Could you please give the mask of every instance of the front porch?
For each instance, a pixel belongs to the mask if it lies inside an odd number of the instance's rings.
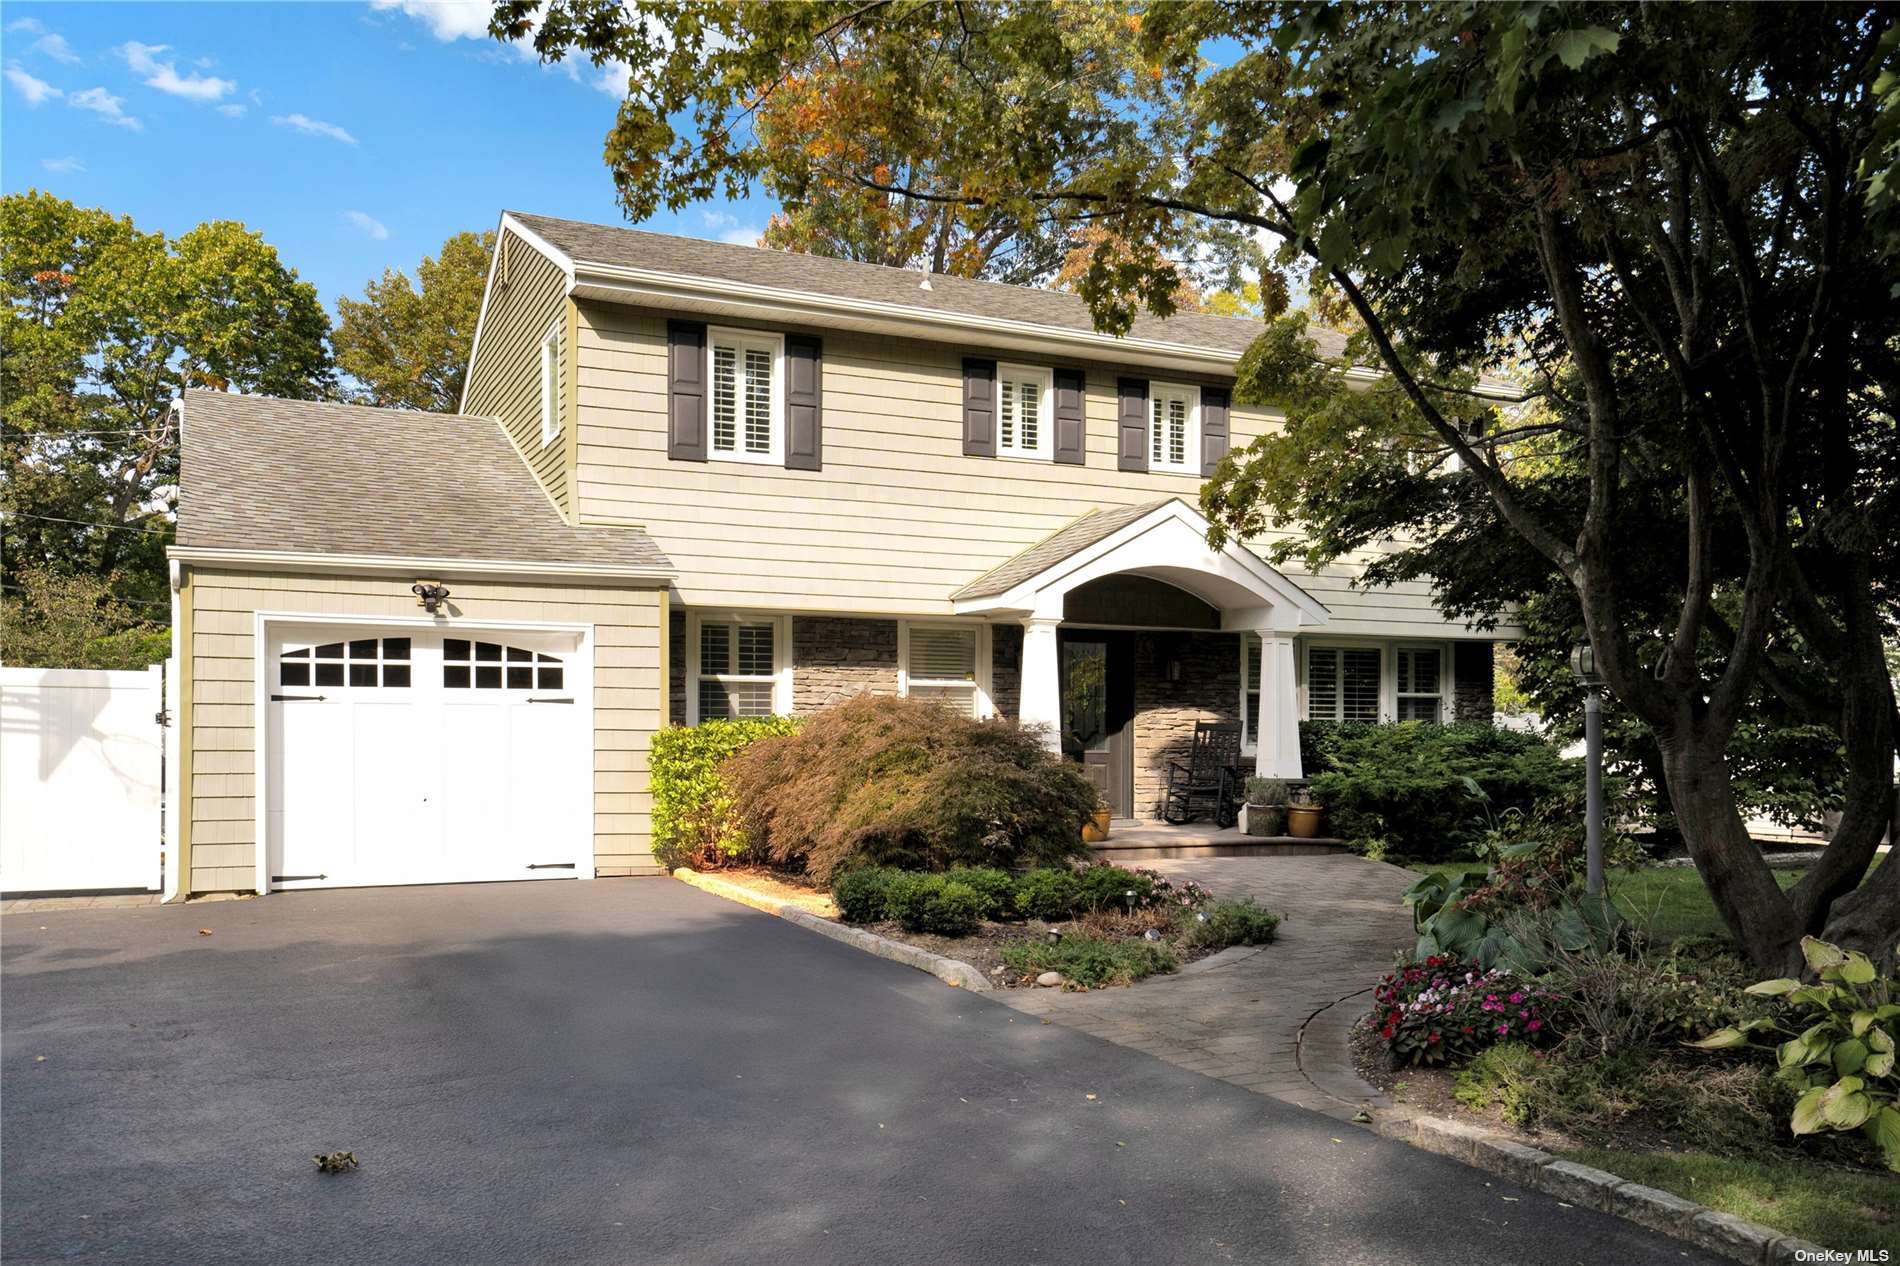
[[[1154,860],[1223,857],[1313,856],[1351,852],[1344,840],[1328,837],[1250,836],[1238,828],[1221,828],[1211,822],[1196,822],[1178,826],[1151,820],[1125,819],[1112,822],[1108,839],[1090,845],[1098,861],[1131,864]]]

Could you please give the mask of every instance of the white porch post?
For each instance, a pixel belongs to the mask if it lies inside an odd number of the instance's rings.
[[[1303,778],[1300,752],[1294,643],[1292,633],[1268,628],[1256,629],[1262,648],[1260,674],[1260,732],[1256,737],[1256,776],[1283,779]]]
[[[1044,726],[1044,744],[1053,751],[1060,751],[1060,710],[1057,630],[1060,623],[1058,619],[1033,617],[1022,620],[1024,630],[1021,669],[1019,720],[1023,726]]]

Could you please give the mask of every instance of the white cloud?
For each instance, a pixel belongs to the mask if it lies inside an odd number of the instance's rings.
[[[234,118],[242,118],[248,109],[244,104],[236,103],[226,103],[216,107],[217,112],[227,117]]]
[[[391,236],[386,226],[373,217],[359,210],[348,210],[343,213],[343,218],[360,230],[371,239],[379,241],[386,240]]]
[[[67,64],[76,64],[81,61],[61,35],[48,29],[42,22],[32,18],[22,18],[7,24],[4,29],[8,33],[23,33],[40,36],[30,46],[30,50]]]
[[[143,131],[143,123],[136,117],[123,113],[123,99],[112,94],[102,87],[94,87],[69,95],[69,105],[97,114],[102,121],[134,131]]]
[[[311,118],[301,113],[293,113],[286,116],[272,116],[271,121],[275,124],[288,127],[305,134],[323,137],[351,145],[358,144],[357,139],[342,127],[331,123]]]
[[[737,225],[737,219],[733,215],[715,208],[708,207],[701,210],[702,221],[705,226],[711,228],[723,228]]]
[[[438,40],[448,42],[463,38],[484,39],[488,38],[488,24],[493,15],[492,0],[371,0],[371,9],[379,11],[396,10],[425,24]]]
[[[134,73],[144,77],[143,81],[147,86],[168,94],[200,102],[214,102],[234,91],[237,85],[231,80],[194,73],[179,74],[173,61],[159,59],[158,55],[169,50],[167,45],[147,45],[129,40],[118,50]]]
[[[65,156],[59,158],[42,160],[42,167],[47,171],[54,174],[72,174],[86,171],[86,165],[75,156]]]
[[[756,228],[733,228],[720,233],[718,240],[730,244],[751,247],[758,246],[763,230]]]
[[[59,99],[63,94],[59,89],[16,66],[8,65],[4,72],[6,78],[22,96],[28,106],[35,107],[50,99]]]

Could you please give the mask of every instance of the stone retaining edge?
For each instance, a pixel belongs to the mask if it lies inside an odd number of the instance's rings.
[[[1823,1260],[1823,1250],[1813,1243],[1591,1167],[1572,1162],[1465,1122],[1431,1116],[1400,1107],[1374,1109],[1371,1128],[1380,1135],[1456,1159],[1572,1204],[1615,1215],[1730,1259],[1756,1266]]]
[[[947,984],[975,992],[991,991],[991,983],[972,965],[902,942],[816,916],[787,902],[764,896],[730,881],[683,867],[673,870],[672,877],[711,894],[765,912],[800,927],[854,947],[868,953],[930,973]]]

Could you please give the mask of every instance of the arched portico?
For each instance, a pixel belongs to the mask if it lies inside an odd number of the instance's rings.
[[[1070,592],[1115,574],[1140,576],[1166,583],[1197,598],[1218,612],[1222,631],[1257,634],[1261,642],[1259,723],[1254,767],[1262,776],[1301,777],[1293,638],[1298,632],[1327,624],[1327,608],[1255,554],[1234,542],[1217,551],[1206,544],[1207,522],[1198,511],[1176,498],[1147,505],[1090,513],[959,591],[954,597],[956,612],[1019,620],[1024,628],[1020,717],[1023,723],[1048,726],[1050,746],[1059,746],[1060,714],[1058,636]]]

